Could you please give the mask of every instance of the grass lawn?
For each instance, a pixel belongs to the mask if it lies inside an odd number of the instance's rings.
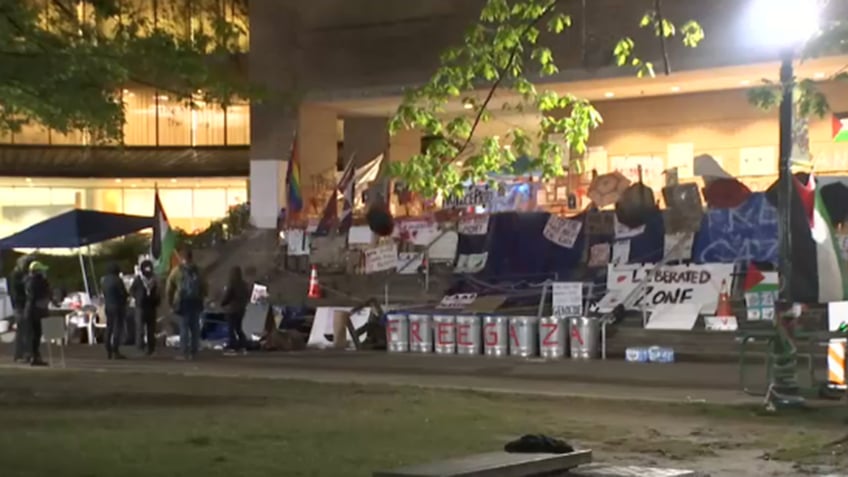
[[[0,370],[0,474],[4,477],[40,477],[273,476],[368,476],[373,470],[429,461],[437,458],[500,449],[506,441],[525,433],[548,433],[594,449],[596,460],[606,461],[635,456],[656,463],[677,461],[679,467],[742,449],[756,450],[793,460],[843,459],[841,447],[838,455],[824,444],[838,437],[844,426],[842,409],[814,411],[787,417],[762,417],[750,409],[561,399],[373,386],[320,384],[292,381],[189,377],[143,374]]]

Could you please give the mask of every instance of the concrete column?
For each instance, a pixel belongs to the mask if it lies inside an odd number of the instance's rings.
[[[338,143],[337,113],[333,110],[319,105],[304,103],[299,109],[298,134],[299,157],[301,164],[301,180],[303,185],[304,205],[308,212],[315,212],[309,210],[312,205],[310,201],[317,197],[323,197],[325,191],[335,185],[335,173],[337,169]],[[320,209],[325,204],[319,203],[315,205]]]
[[[275,229],[280,209],[285,207],[285,177],[288,159],[297,122],[297,99],[295,95],[299,79],[303,70],[299,37],[302,37],[296,12],[276,2],[258,1],[251,4],[250,13],[250,51],[248,67],[251,81],[261,87],[266,94],[262,102],[251,104],[251,134],[249,199],[251,206],[251,220],[256,227],[263,229]]]
[[[344,138],[343,157],[346,162],[355,154],[356,166],[365,164],[381,154],[387,152],[389,147],[389,138],[386,118],[378,117],[344,117]]]

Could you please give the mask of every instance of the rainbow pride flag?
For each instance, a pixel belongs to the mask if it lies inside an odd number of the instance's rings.
[[[301,174],[300,163],[298,155],[297,138],[296,133],[292,146],[286,179],[287,203],[287,218],[300,213],[303,209],[303,198],[301,188]]]

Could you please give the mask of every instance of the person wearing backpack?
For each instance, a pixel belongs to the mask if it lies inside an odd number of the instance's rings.
[[[195,359],[199,349],[200,335],[200,316],[204,309],[207,287],[199,269],[193,262],[192,250],[188,249],[181,254],[182,263],[172,270],[167,280],[166,289],[168,301],[173,311],[180,319],[180,342],[182,353],[181,359],[191,360]]]

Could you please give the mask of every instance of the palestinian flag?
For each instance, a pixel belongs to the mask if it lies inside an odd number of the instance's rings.
[[[156,189],[155,196],[154,223],[153,237],[151,243],[151,255],[155,265],[156,273],[160,275],[164,275],[168,273],[178,257],[175,253],[176,243],[176,235],[174,231],[170,226],[158,193],[158,189]]]
[[[835,143],[843,143],[848,142],[848,113],[837,113],[832,116],[832,136]]]
[[[834,228],[813,174],[810,174],[806,186],[796,176],[792,177],[797,200],[793,201],[791,221],[792,267],[790,281],[792,299],[796,302],[807,303],[828,303],[848,300],[848,272],[835,237]]]

